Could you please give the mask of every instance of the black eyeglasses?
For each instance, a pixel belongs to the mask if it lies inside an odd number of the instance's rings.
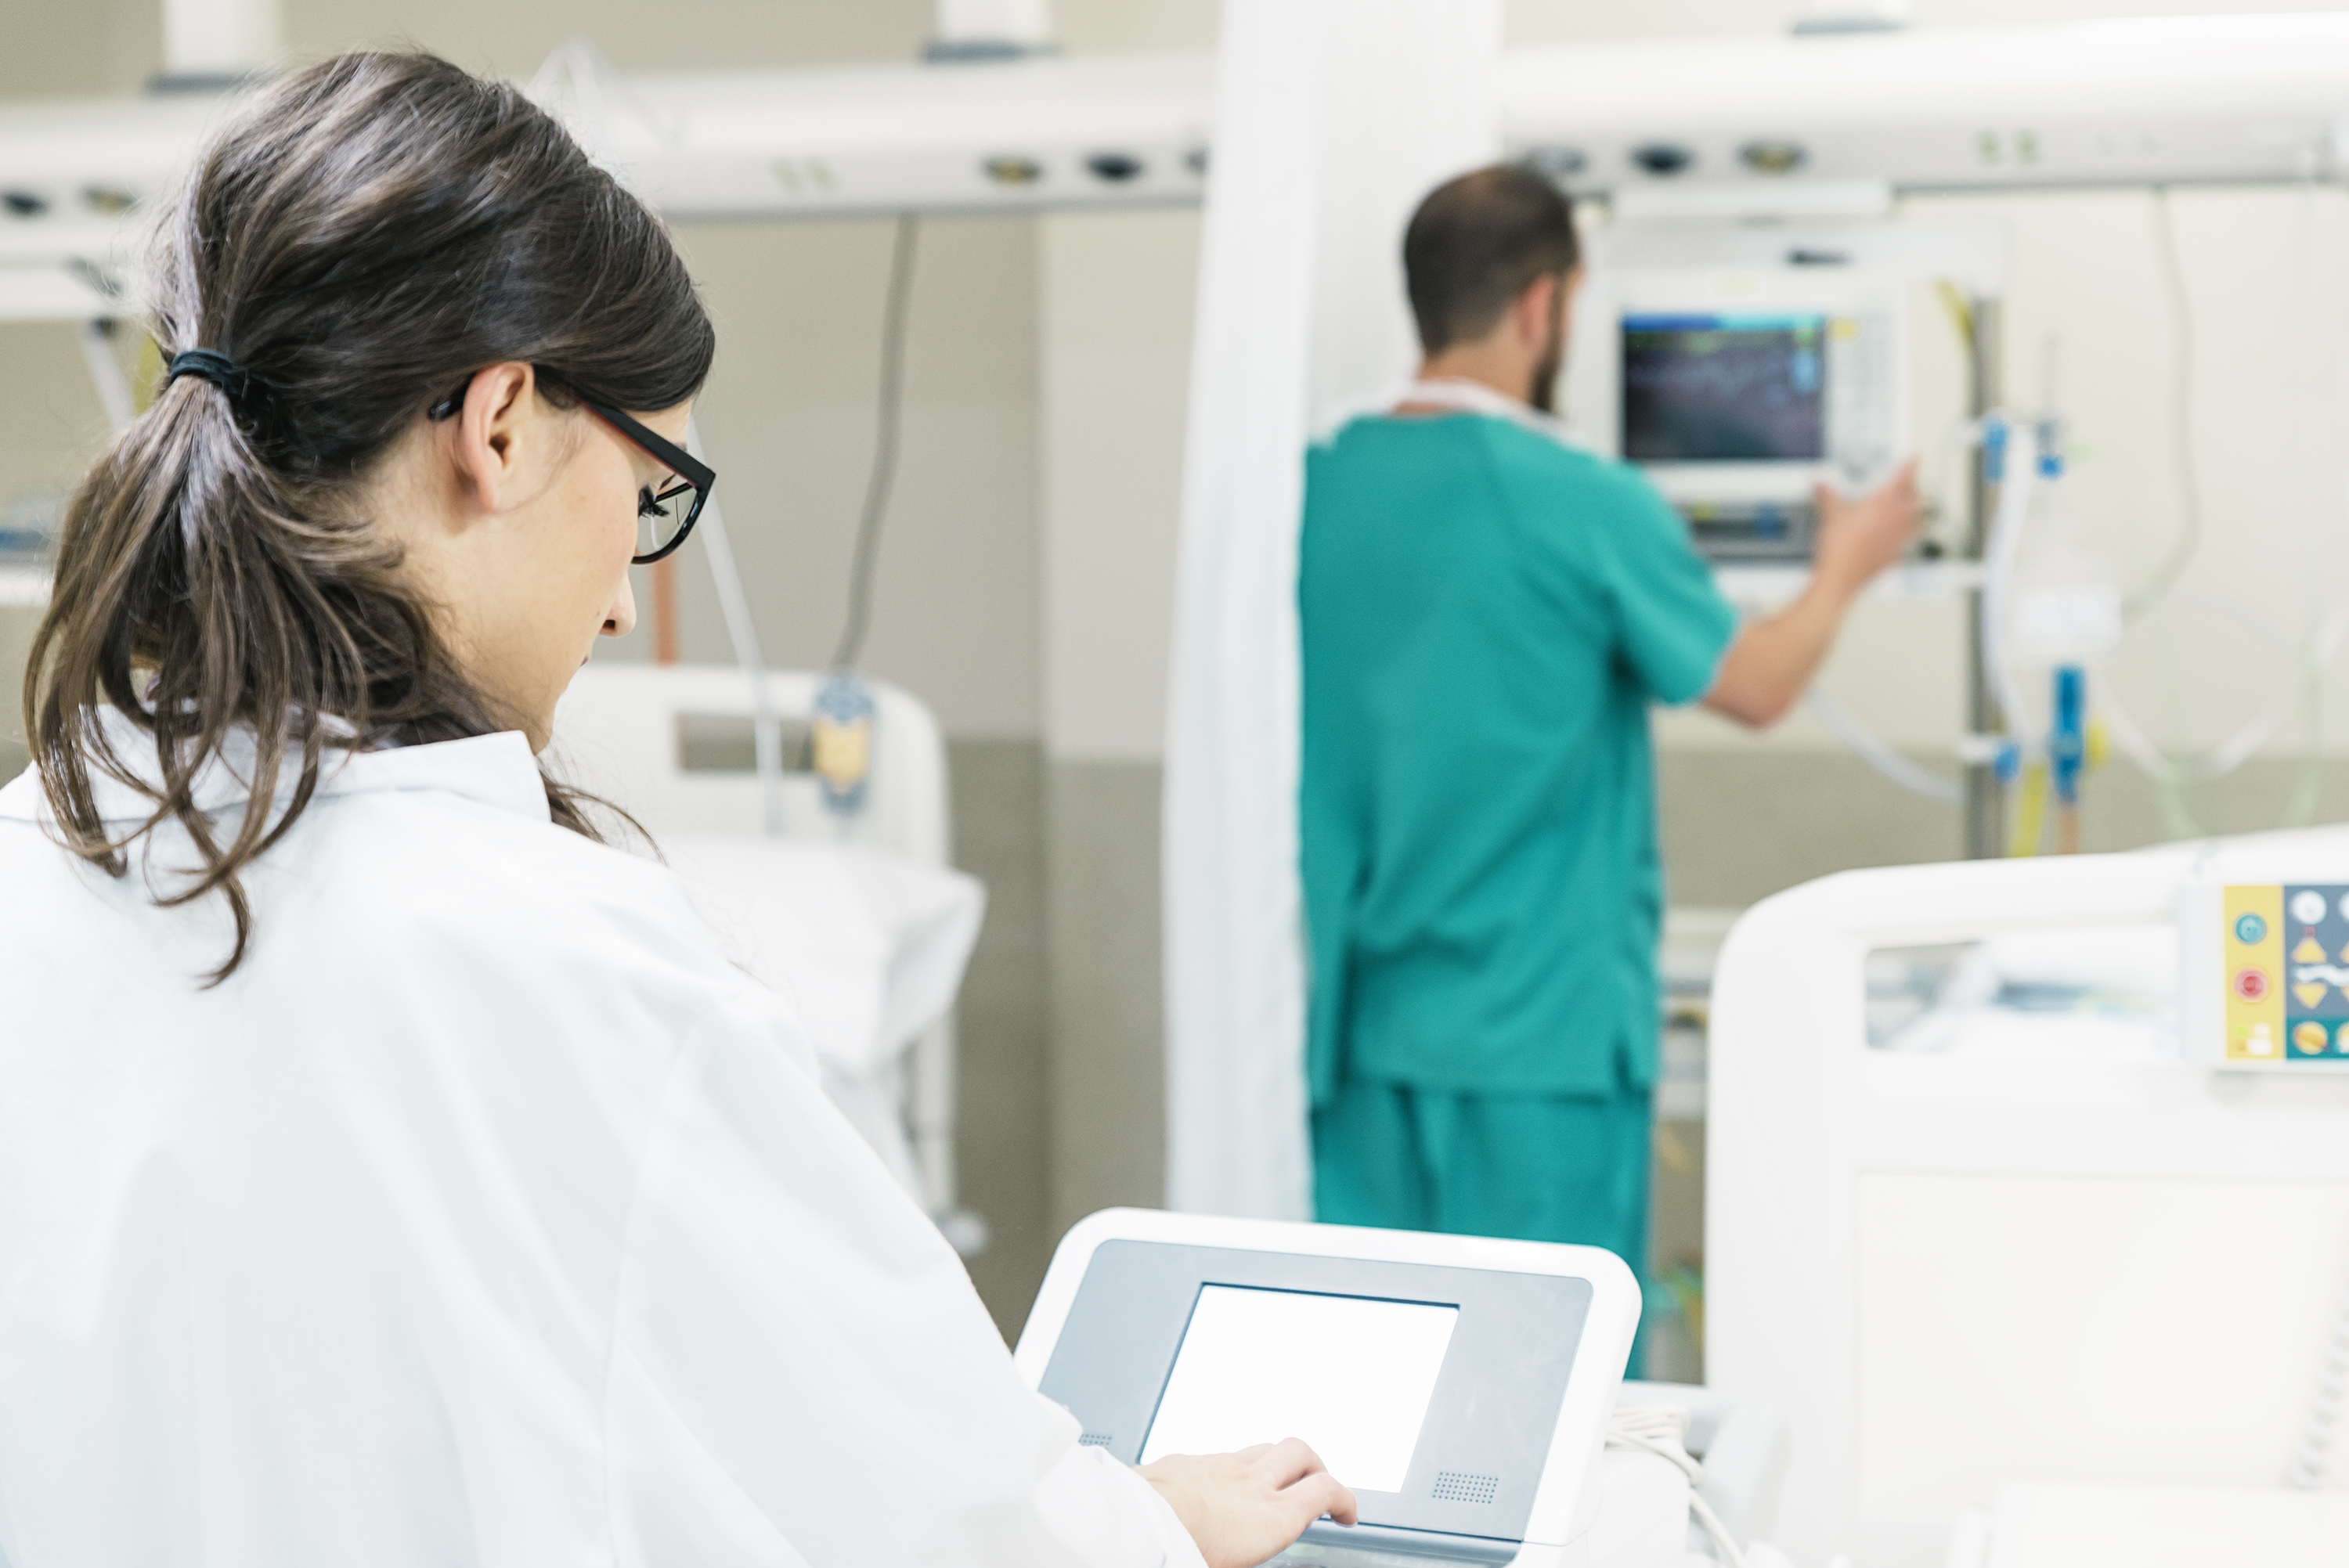
[[[652,564],[674,553],[690,534],[714,485],[715,470],[688,452],[624,413],[580,397],[585,407],[671,470],[674,481],[662,488],[640,487],[638,498],[638,549],[631,559],[636,565]],[[428,418],[438,420],[456,415],[471,385],[470,377],[465,385],[428,410]],[[556,378],[542,369],[541,378],[553,382]]]

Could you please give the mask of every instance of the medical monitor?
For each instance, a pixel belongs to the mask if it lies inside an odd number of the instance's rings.
[[[1884,478],[1910,448],[1907,315],[1913,281],[1886,267],[1751,263],[1727,247],[1723,264],[1700,264],[1701,247],[1685,239],[1678,252],[1661,252],[1652,238],[1608,232],[1595,237],[1588,282],[1578,298],[1562,406],[1572,427],[1604,452],[1636,465],[1687,520],[1700,550],[1724,563],[1807,561],[1816,525],[1814,490],[1822,482],[1857,490]]]
[[[1638,1288],[1619,1261],[1595,1249],[1112,1210],[1085,1221],[1061,1244],[1017,1352],[1023,1374],[1082,1423],[1085,1441],[1130,1464],[1300,1437],[1358,1496],[1362,1523],[1350,1530],[1323,1522],[1287,1561],[1342,1568],[1353,1553],[1407,1552],[1434,1562],[1516,1562],[1528,1542],[1563,1542],[1638,1321]]]
[[[1622,455],[1639,463],[1822,461],[1826,456],[1824,349],[1830,319],[1818,312],[1628,314],[1621,318]]]

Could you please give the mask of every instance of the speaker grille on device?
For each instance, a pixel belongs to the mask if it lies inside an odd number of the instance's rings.
[[[1480,1504],[1491,1504],[1497,1491],[1498,1480],[1496,1476],[1463,1472],[1439,1471],[1436,1476],[1432,1496],[1437,1501],[1454,1501]]]
[[[1081,1434],[1080,1440],[1081,1446],[1108,1447],[1112,1441],[1112,1435],[1089,1432]]]

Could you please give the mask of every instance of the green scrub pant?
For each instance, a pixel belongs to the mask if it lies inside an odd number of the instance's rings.
[[[1651,1090],[1620,1087],[1613,1094],[1587,1096],[1485,1096],[1358,1080],[1344,1083],[1312,1119],[1316,1213],[1324,1222],[1595,1245],[1617,1253],[1648,1285],[1652,1109]],[[1642,1364],[1635,1350],[1632,1376]]]

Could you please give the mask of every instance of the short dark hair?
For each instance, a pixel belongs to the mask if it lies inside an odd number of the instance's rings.
[[[1497,164],[1456,177],[1437,188],[1420,204],[1407,229],[1402,247],[1407,290],[1423,350],[1431,356],[1455,343],[1483,336],[1536,279],[1571,272],[1579,256],[1569,200],[1548,180],[1521,164]]]

